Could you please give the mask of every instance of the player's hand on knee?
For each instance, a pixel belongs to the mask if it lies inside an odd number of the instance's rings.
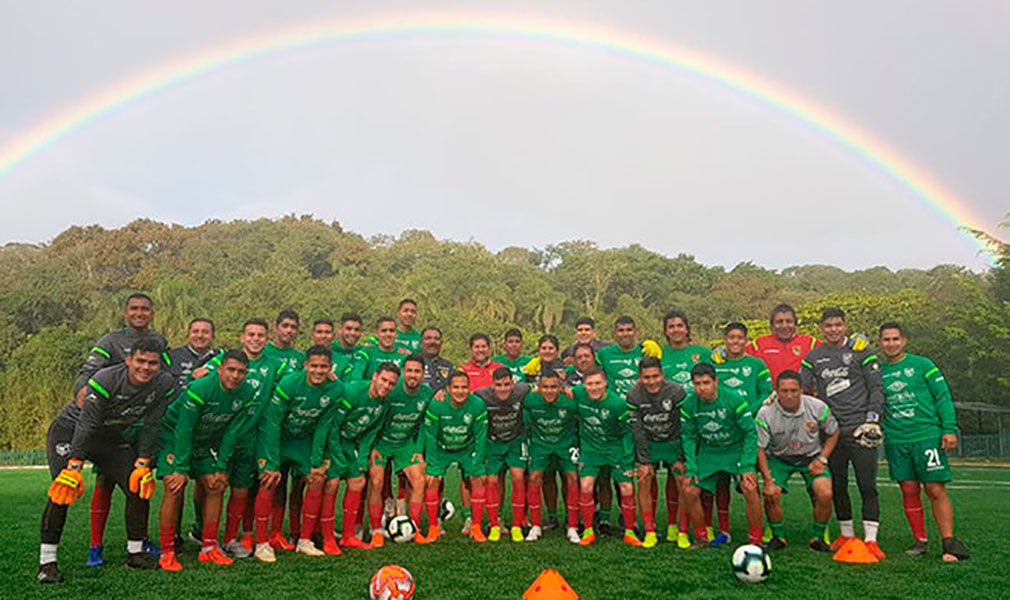
[[[260,486],[267,488],[271,488],[277,485],[282,477],[279,471],[263,471],[260,475]]]
[[[153,497],[155,489],[155,482],[153,474],[150,468],[150,459],[147,457],[138,457],[135,461],[133,470],[129,479],[129,488],[131,493],[137,494],[140,499],[145,500],[149,500]]]
[[[649,481],[655,477],[655,472],[654,467],[650,464],[639,464],[637,467],[637,479],[641,482]]]
[[[83,466],[83,461],[79,459],[71,459],[52,482],[48,491],[48,496],[54,504],[67,506],[76,502],[84,494],[84,484],[82,472]]]
[[[207,476],[206,483],[208,490],[215,492],[222,491],[227,487],[228,483],[227,475],[221,471]]]
[[[177,473],[171,473],[173,474],[166,475],[163,480],[164,485],[167,491],[172,494],[177,494],[181,492],[187,483],[188,479],[185,474]]]
[[[741,489],[745,492],[757,491],[757,482],[755,472],[749,471],[740,475],[740,483]]]
[[[763,494],[767,500],[778,500],[781,495],[781,488],[775,484],[773,480],[769,480],[765,482],[763,490]]]

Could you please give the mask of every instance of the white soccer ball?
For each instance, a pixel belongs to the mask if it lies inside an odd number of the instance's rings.
[[[390,519],[386,527],[387,536],[396,543],[405,543],[411,541],[417,530],[414,524],[408,516],[396,516]]]
[[[738,547],[734,552],[732,558],[732,568],[737,578],[746,583],[759,583],[765,581],[771,572],[771,559],[768,553],[760,546],[749,544]]]
[[[451,501],[444,497],[440,505],[439,516],[440,521],[444,522],[450,520],[454,515],[456,510],[454,505]]]

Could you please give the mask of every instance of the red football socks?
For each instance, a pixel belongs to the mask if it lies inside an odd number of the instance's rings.
[[[580,509],[583,525],[584,528],[589,529],[593,528],[595,512],[595,503],[592,490],[580,493]]]
[[[231,493],[226,508],[226,525],[224,539],[226,543],[237,539],[239,527],[244,519],[245,515],[246,498],[240,498]]]
[[[255,532],[255,539],[257,544],[267,543],[270,537],[271,531],[271,516],[274,510],[273,502],[274,498],[274,488],[259,488],[255,502],[255,519],[256,523]],[[279,522],[279,519],[275,519],[274,522]]]
[[[306,487],[301,508],[301,519],[300,538],[308,539],[315,530],[319,516],[322,499],[322,492],[321,488],[313,487]]]
[[[578,528],[580,504],[580,492],[578,484],[569,484],[566,489],[566,510],[567,526],[570,528]]]
[[[424,503],[429,527],[436,526],[438,525],[439,497],[439,490],[437,486],[425,488],[424,496],[425,500]]]
[[[533,526],[542,527],[542,484],[531,482],[527,488],[527,503],[529,507],[530,518]]]
[[[620,500],[620,509],[624,522],[625,529],[634,529],[637,523],[636,510],[636,505],[633,492],[625,494],[622,492]],[[654,531],[654,521],[651,531]]]
[[[108,515],[110,510],[113,488],[99,485],[100,478],[96,478],[96,481],[92,496],[90,507],[90,546],[103,545],[104,536]]]
[[[921,499],[919,483],[914,481],[906,481],[899,484],[902,494],[902,498],[905,514],[911,528],[913,537],[917,540],[927,541],[925,525],[923,504]]]
[[[347,539],[354,537],[355,525],[358,520],[359,509],[362,492],[348,489],[345,493],[343,504],[342,538]]]
[[[329,541],[335,543],[335,522],[336,498],[337,492],[324,491],[322,495],[318,527],[321,531],[324,541]]]

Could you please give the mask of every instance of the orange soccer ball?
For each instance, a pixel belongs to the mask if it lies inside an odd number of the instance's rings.
[[[415,583],[413,576],[404,568],[398,565],[387,565],[380,568],[372,577],[369,587],[370,600],[409,600],[414,597]]]

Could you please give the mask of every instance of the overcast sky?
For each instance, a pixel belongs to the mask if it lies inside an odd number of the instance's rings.
[[[336,43],[263,57],[182,83],[119,109],[62,139],[0,177],[0,241],[47,241],[68,225],[96,223],[113,228],[140,216],[185,224],[309,212],[365,235],[424,228],[445,239],[474,239],[495,250],[512,245],[540,247],[569,239],[592,239],[607,247],[637,243],[669,255],[688,252],[707,264],[732,265],[747,260],[774,267],[827,262],[848,268],[929,266],[949,262],[979,268],[985,263],[961,233],[908,190],[851,150],[752,98],[671,68],[592,48],[487,36],[414,35]],[[872,132],[960,196],[992,230],[1010,208],[1010,75],[1010,1],[640,2],[508,2],[509,13],[638,32],[706,53],[782,84]],[[67,2],[0,0],[0,145],[118,81],[161,64],[247,36],[326,19],[460,8],[463,2]],[[505,2],[467,2],[468,11],[501,10]]]

